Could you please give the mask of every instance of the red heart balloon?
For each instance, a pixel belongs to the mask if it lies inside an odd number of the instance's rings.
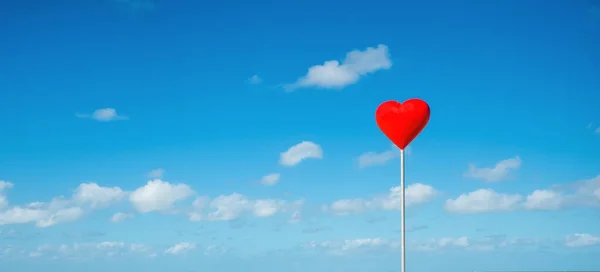
[[[377,124],[383,133],[398,147],[403,150],[411,143],[426,126],[430,117],[430,109],[428,105],[425,101],[418,99],[410,99],[402,103],[395,101],[387,101],[378,106],[376,113],[376,120]]]

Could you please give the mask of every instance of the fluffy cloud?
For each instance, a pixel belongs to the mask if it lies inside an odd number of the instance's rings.
[[[193,210],[189,215],[190,221],[199,221],[203,220],[212,221],[230,221],[240,218],[242,215],[247,214],[257,217],[270,217],[278,213],[290,213],[299,220],[299,213],[303,204],[303,200],[288,202],[284,200],[274,199],[260,199],[252,200],[245,196],[237,193],[229,195],[221,195],[211,200],[207,197],[198,197],[192,204]]]
[[[457,199],[450,199],[445,202],[444,207],[446,211],[454,213],[474,213],[495,212],[510,211],[519,208],[520,203],[523,198],[519,195],[513,195],[497,193],[490,189],[481,189],[465,194],[461,194]]]
[[[156,178],[155,180],[148,181],[146,185],[137,189],[130,194],[130,202],[137,211],[144,213],[155,211],[164,211],[172,208],[175,203],[186,199],[193,195],[194,191],[186,184],[171,184]]]
[[[371,199],[363,199],[359,198],[353,199],[346,199],[338,200],[327,206],[323,206],[323,210],[331,212],[337,215],[347,215],[359,213],[369,209],[390,210],[399,210],[401,206],[402,195],[400,186],[397,186],[390,189],[388,194],[381,196],[377,196]],[[432,186],[419,183],[408,185],[406,191],[406,206],[416,205],[425,203],[433,199],[438,193]]]
[[[586,234],[578,233],[577,234],[573,234],[566,237],[564,242],[565,246],[570,247],[584,247],[589,246],[600,245],[600,236],[595,236],[590,234]]]
[[[358,82],[361,76],[373,73],[377,71],[391,68],[392,64],[389,56],[388,47],[384,45],[378,45],[376,48],[369,47],[363,51],[355,50],[348,52],[345,58],[341,63],[336,60],[327,61],[323,64],[310,67],[306,75],[300,78],[295,83],[284,86],[289,91],[299,88],[310,87],[315,87],[337,89],[341,89],[347,86]]]
[[[510,211],[518,209],[537,210],[554,210],[566,208],[579,207],[600,206],[600,175],[590,179],[578,181],[573,183],[560,186],[554,186],[550,189],[536,190],[530,194],[524,197],[518,194],[505,194],[497,193],[490,189],[481,189],[465,194],[461,194],[458,198],[446,200],[444,207],[448,212],[457,213],[474,213],[495,212]]]
[[[165,254],[176,255],[183,254],[193,250],[196,248],[196,243],[182,242],[177,244],[176,244],[164,251]]]
[[[280,178],[280,174],[278,173],[272,173],[265,176],[261,179],[260,183],[267,186],[271,186],[276,184],[279,182]]]
[[[559,186],[553,186],[551,189],[537,190],[527,196],[524,204],[523,204],[526,209],[535,210],[554,210],[573,207],[592,206],[600,206],[600,175],[592,178],[575,182],[570,184]]]
[[[127,195],[121,188],[117,187],[102,187],[95,183],[83,183],[78,186],[75,190],[73,197],[74,200],[82,204],[90,204],[92,208],[101,208],[106,207],[110,205],[123,199]]]
[[[557,192],[549,190],[537,190],[527,196],[524,205],[526,209],[535,210],[554,210],[562,208],[565,204],[564,200],[565,200],[564,196]]]
[[[78,186],[71,198],[57,197],[48,202],[34,202],[23,205],[9,207],[0,211],[0,225],[17,224],[22,224],[34,222],[39,227],[49,227],[61,223],[71,222],[77,220],[85,215],[87,208],[97,209],[106,207],[121,199],[125,193],[119,187],[101,187],[94,183],[85,183]],[[7,185],[2,186],[7,187]]]
[[[465,177],[474,179],[478,179],[482,180],[486,182],[495,182],[500,181],[506,178],[510,174],[511,170],[515,170],[521,167],[521,160],[517,155],[517,157],[503,160],[499,162],[492,168],[478,168],[473,164],[468,164],[468,170],[464,174]]]
[[[60,223],[72,222],[80,218],[84,215],[84,211],[81,207],[71,206],[72,204],[67,201],[60,199],[55,199],[48,203],[35,202],[24,206],[15,206],[0,212],[0,225],[17,224],[21,224],[35,222],[37,227],[48,227]]]
[[[52,213],[50,213],[47,217],[37,220],[36,225],[40,227],[47,227],[52,226],[59,223],[72,222],[80,218],[84,215],[84,210],[80,207],[70,207],[68,208],[60,209]]]
[[[104,108],[102,109],[98,109],[93,112],[94,113],[88,114],[76,114],[77,117],[82,118],[88,118],[96,120],[96,121],[105,122],[121,120],[125,120],[129,119],[125,116],[121,115],[120,116],[114,108]]]
[[[287,151],[280,153],[280,159],[279,163],[284,166],[294,166],[298,164],[302,161],[308,159],[322,159],[323,156],[323,152],[320,146],[312,142],[308,141],[304,141],[291,147]]]

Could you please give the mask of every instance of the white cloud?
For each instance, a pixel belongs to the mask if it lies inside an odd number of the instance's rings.
[[[95,110],[92,114],[76,114],[77,117],[82,118],[90,118],[96,120],[96,121],[105,122],[121,120],[125,120],[129,119],[125,116],[119,115],[115,109],[113,108],[102,108],[104,109],[99,109]]]
[[[273,199],[260,199],[252,200],[245,196],[237,193],[229,195],[221,195],[211,200],[206,197],[197,198],[192,204],[193,211],[189,215],[189,221],[196,221],[204,220],[213,221],[228,221],[238,219],[244,214],[250,214],[256,217],[270,217],[278,213],[298,213],[302,206],[303,202],[301,201],[286,202],[285,200]]]
[[[472,238],[464,236],[460,237],[446,237],[437,239],[433,238],[421,242],[411,241],[407,246],[416,250],[422,251],[458,250],[477,251],[492,251],[497,249],[513,247],[524,247],[541,245],[545,242],[548,242],[544,239],[536,239],[516,238],[506,237],[502,235],[497,236],[488,236],[481,238]]]
[[[285,201],[281,200],[266,199],[264,200],[256,200],[254,203],[254,207],[252,208],[253,212],[254,215],[258,217],[268,217],[272,216],[285,206]]]
[[[278,173],[272,173],[265,176],[261,179],[260,183],[264,185],[270,186],[274,185],[278,183],[280,179],[280,174]]]
[[[110,220],[111,222],[116,223],[121,222],[129,218],[133,217],[133,215],[131,214],[119,212],[118,212],[114,214],[113,215]]]
[[[484,180],[486,182],[495,182],[500,181],[504,179],[509,175],[511,170],[515,170],[521,167],[521,160],[517,155],[517,157],[503,160],[499,162],[492,168],[478,168],[473,164],[468,164],[468,169],[465,173],[464,176],[468,178]]]
[[[104,241],[106,242],[101,242],[96,245],[97,248],[102,249],[119,248],[123,248],[125,247],[125,243],[124,242]]]
[[[565,246],[570,247],[584,247],[589,246],[600,245],[600,236],[595,236],[590,234],[586,234],[579,233],[571,235],[570,235],[565,238]]]
[[[343,199],[335,201],[329,206],[323,207],[327,210],[332,212],[337,215],[347,215],[361,213],[366,209],[370,202],[367,200],[356,198],[354,199]]]
[[[199,210],[205,208],[209,205],[211,199],[205,196],[199,196],[201,197],[197,197],[193,202],[192,205],[194,209]]]
[[[0,225],[17,224],[23,224],[33,222],[39,227],[49,227],[61,223],[72,222],[81,218],[86,212],[86,204],[90,204],[89,207],[94,208],[103,208],[117,201],[122,197],[124,193],[120,188],[116,187],[111,188],[107,187],[101,187],[94,183],[85,183],[79,185],[70,199],[59,197],[53,199],[49,202],[33,202],[19,206],[13,206],[0,211]],[[7,187],[7,185],[2,186]]]
[[[595,129],[594,132],[596,134],[600,134],[600,127],[599,127]]]
[[[391,149],[384,151],[379,153],[371,151],[361,154],[358,158],[358,168],[364,168],[377,165],[383,165],[389,161],[400,157],[400,150],[394,145],[392,145]],[[410,155],[412,151],[412,147],[407,147],[405,150],[405,155]]]
[[[465,248],[470,245],[468,237],[463,236],[458,238],[448,237],[437,239],[430,239],[427,241],[416,244],[415,249],[421,251],[429,251],[445,249],[452,248]]]
[[[146,185],[137,189],[130,194],[130,201],[135,209],[141,213],[145,213],[155,211],[163,211],[171,209],[176,202],[184,200],[188,198],[194,194],[194,192],[187,184],[171,184],[156,178],[155,180],[148,181]]]
[[[244,212],[249,212],[258,217],[269,217],[284,209],[285,205],[285,201],[281,200],[274,200],[270,199],[250,201],[245,196],[235,193],[228,196],[220,196],[211,201],[210,207],[214,209],[214,211],[208,214],[208,219],[214,221],[226,221],[236,219]]]
[[[160,168],[150,171],[147,175],[147,177],[149,177],[151,179],[162,179],[164,175],[165,171],[164,169]]]
[[[359,168],[364,168],[370,166],[377,165],[381,165],[395,158],[399,157],[398,151],[397,153],[396,150],[389,150],[380,153],[370,152],[365,153],[359,156],[358,160]]]
[[[13,184],[10,182],[2,180],[0,180],[0,192],[2,192],[7,189],[13,188],[14,184]]]
[[[323,210],[331,212],[337,215],[347,215],[359,213],[370,209],[381,210],[400,210],[402,197],[400,185],[390,189],[388,194],[382,196],[378,196],[371,199],[363,199],[359,198],[353,199],[344,199],[338,200],[327,206],[323,206]],[[408,185],[405,192],[406,194],[406,207],[421,204],[431,201],[438,193],[432,186],[419,183]]]
[[[424,251],[428,252],[435,251],[454,251],[458,250],[475,251],[490,251],[503,248],[523,248],[531,246],[539,246],[549,241],[546,239],[512,238],[512,237],[498,236],[488,236],[481,238],[473,238],[465,236],[455,237],[431,238],[423,241],[415,240],[411,240],[407,241],[407,248],[410,250]],[[390,240],[383,238],[364,238],[362,239],[350,239],[338,241],[333,241],[329,240],[323,241],[313,241],[301,244],[302,249],[313,251],[321,250],[334,255],[343,255],[368,250],[400,250],[400,243],[396,240]]]
[[[188,214],[189,218],[188,216],[189,221],[196,222],[200,221],[204,219],[204,217],[201,213],[195,212],[191,212]]]
[[[304,141],[291,147],[287,151],[280,153],[280,159],[279,164],[286,166],[294,166],[298,164],[302,161],[306,159],[322,159],[323,155],[323,152],[320,146],[312,142],[308,141]]]
[[[380,70],[385,70],[391,68],[392,64],[389,57],[388,46],[379,44],[376,48],[369,47],[363,51],[355,50],[348,52],[345,58],[341,63],[336,60],[326,61],[321,65],[316,65],[309,68],[307,74],[299,79],[294,83],[285,86],[286,90],[290,91],[298,88],[311,87],[315,87],[335,89],[341,89],[347,86],[358,82],[361,76],[370,74]]]
[[[176,255],[183,254],[195,249],[196,247],[196,243],[182,242],[177,244],[176,244],[169,248],[163,253],[167,254]]]
[[[49,211],[44,209],[43,209],[16,206],[0,212],[0,225],[16,224],[20,224],[38,221],[48,217]]]
[[[480,189],[466,194],[462,194],[456,199],[450,199],[446,201],[444,207],[448,212],[455,213],[474,213],[497,212],[510,211],[519,208],[519,205],[523,198],[519,195],[515,194],[513,195],[497,193],[490,189]]]
[[[71,222],[75,221],[83,216],[84,212],[83,208],[77,207],[68,207],[70,208],[60,209],[43,219],[38,220],[35,224],[39,227],[47,227],[52,226],[59,223]]]
[[[322,242],[312,241],[301,244],[301,247],[308,250],[324,250],[331,254],[338,255],[342,255],[363,250],[366,250],[380,248],[391,247],[392,245],[389,240],[382,238],[362,238],[358,239],[350,239],[339,241],[320,241]]]
[[[126,196],[126,192],[124,192],[121,188],[117,187],[102,187],[95,183],[83,183],[78,186],[75,191],[73,197],[74,200],[82,204],[90,204],[94,208],[103,208],[121,200]]]
[[[534,192],[527,196],[524,205],[526,209],[535,210],[554,210],[562,208],[564,204],[564,197],[559,193],[554,191],[548,190],[535,190]]]
[[[537,190],[527,196],[524,206],[526,209],[535,210],[554,210],[572,207],[600,206],[600,174],[595,177],[585,180],[578,181],[570,184],[559,186],[555,186],[551,189],[541,190]]]
[[[18,251],[15,251],[33,258],[41,258],[39,257],[54,259],[68,259],[72,260],[79,259],[88,259],[100,257],[102,258],[109,257],[126,256],[126,254],[147,254],[151,252],[152,247],[145,244],[134,243],[128,244],[124,242],[112,241],[103,241],[105,242],[91,243],[74,243],[70,245],[66,244],[55,245],[45,244],[38,246],[35,250],[28,252],[22,249]]]
[[[262,78],[258,75],[254,75],[252,76],[248,79],[248,82],[251,84],[260,84],[262,82]]]
[[[600,174],[593,178],[579,181],[569,184],[557,186],[553,186],[552,189],[536,190],[525,197],[518,194],[503,194],[497,193],[490,189],[482,189],[466,194],[462,194],[456,199],[451,199],[447,200],[444,207],[447,211],[455,213],[478,213],[491,212],[510,211],[519,209],[536,210],[555,210],[576,207],[596,207],[600,206]]]
[[[0,181],[0,209],[4,208],[4,207],[8,206],[8,200],[4,193],[4,191],[13,187],[13,184],[7,181],[1,180]]]
[[[235,193],[227,196],[223,195],[219,196],[210,202],[210,207],[216,210],[209,213],[208,216],[209,220],[214,221],[225,221],[232,220],[238,218],[243,211],[247,210],[250,205],[250,201],[244,196],[240,194]]]

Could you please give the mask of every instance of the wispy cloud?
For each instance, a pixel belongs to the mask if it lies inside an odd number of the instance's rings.
[[[185,242],[181,242],[181,243],[176,244],[169,248],[165,250],[164,254],[176,255],[183,254],[193,250],[196,249],[196,243]]]
[[[258,84],[262,83],[263,80],[262,79],[259,75],[255,75],[251,76],[248,80],[247,79],[248,83],[253,84]]]
[[[272,186],[278,183],[280,179],[281,175],[278,173],[272,173],[265,176],[261,179],[260,183],[266,186]]]
[[[134,216],[131,214],[126,213],[118,212],[111,217],[110,221],[114,223],[118,223],[123,221],[129,218],[131,218]]]
[[[322,206],[322,210],[341,216],[361,213],[367,210],[400,210],[402,197],[400,185],[390,189],[387,194],[378,196],[368,199],[359,198],[347,199],[343,199],[335,201],[331,204]],[[421,183],[408,185],[405,192],[406,196],[406,205],[409,206],[421,204],[431,201],[439,192],[432,187]]]
[[[93,112],[94,113],[88,114],[84,114],[76,113],[76,117],[81,118],[87,118],[102,122],[105,122],[121,120],[128,120],[128,117],[121,115],[117,113],[116,109],[112,108],[104,108],[102,109],[98,109]]]
[[[478,179],[482,180],[486,182],[495,182],[503,180],[507,178],[511,171],[520,168],[521,164],[521,160],[517,155],[516,157],[508,159],[503,160],[497,163],[494,167],[488,168],[479,168],[472,164],[468,164],[468,170],[463,174],[467,178]]]
[[[400,157],[400,149],[393,145],[390,149],[382,152],[377,152],[371,151],[364,153],[359,156],[357,160],[359,169],[366,168],[371,166],[382,165],[387,163],[387,162]],[[408,147],[405,149],[406,155],[410,155],[412,151],[412,148]]]
[[[315,143],[308,141],[304,141],[291,147],[287,151],[280,153],[280,159],[279,163],[284,166],[294,166],[307,159],[323,159],[323,151],[319,145]]]
[[[342,89],[347,86],[358,82],[361,77],[382,70],[390,69],[392,65],[389,54],[388,46],[381,44],[376,47],[367,47],[364,51],[354,50],[347,53],[345,58],[341,63],[337,60],[326,61],[320,65],[315,65],[309,68],[307,74],[299,78],[295,83],[284,85],[284,89],[288,91],[292,91],[299,88],[314,87],[329,89]]]
[[[565,239],[565,246],[570,247],[585,247],[589,246],[600,245],[600,236],[597,236],[589,234],[579,233],[575,233],[577,234],[568,235]]]
[[[161,168],[156,168],[158,169],[151,170],[147,175],[149,178],[154,179],[159,179],[163,178],[165,171],[165,170]]]

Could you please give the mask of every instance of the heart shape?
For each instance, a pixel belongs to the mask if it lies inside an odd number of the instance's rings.
[[[430,109],[428,105],[425,101],[418,99],[410,99],[402,103],[395,101],[387,101],[378,106],[376,113],[376,122],[382,132],[398,147],[403,150],[415,139],[428,123],[430,116]]]

